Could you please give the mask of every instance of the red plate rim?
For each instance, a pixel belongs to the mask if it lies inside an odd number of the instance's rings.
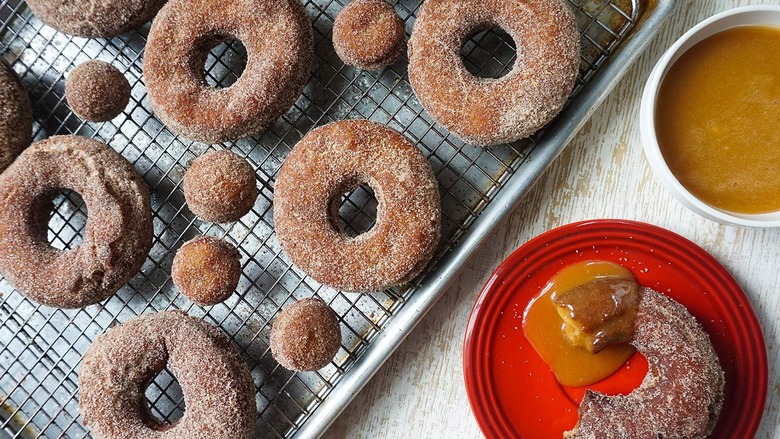
[[[740,407],[740,416],[721,416],[712,437],[753,437],[762,419],[768,385],[768,371],[767,354],[762,330],[750,301],[732,275],[712,256],[690,240],[663,228],[645,223],[627,220],[601,219],[573,223],[545,232],[518,248],[494,271],[479,294],[471,313],[465,333],[463,353],[463,371],[468,398],[474,415],[482,431],[488,438],[523,437],[515,429],[502,408],[502,403],[496,394],[490,366],[489,355],[498,317],[515,289],[542,267],[558,261],[564,253],[586,246],[623,244],[632,248],[647,246],[649,252],[668,256],[670,261],[684,263],[693,272],[700,274],[702,283],[718,287],[719,294],[708,296],[730,311],[724,324],[735,326],[728,336],[732,345],[724,347],[713,341],[721,363],[726,359],[732,360],[740,373],[734,373],[725,367],[727,386],[723,414],[728,406]],[[639,282],[652,288],[652,273]]]

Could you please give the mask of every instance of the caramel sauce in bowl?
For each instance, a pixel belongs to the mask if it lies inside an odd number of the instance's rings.
[[[722,223],[758,227],[780,227],[780,124],[775,116],[780,115],[780,58],[772,47],[780,48],[780,6],[751,6],[726,11],[700,23],[685,34],[665,53],[651,73],[644,91],[640,113],[640,129],[645,153],[655,173],[674,197],[684,205],[702,216]]]

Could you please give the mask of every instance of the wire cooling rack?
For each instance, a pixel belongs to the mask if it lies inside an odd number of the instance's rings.
[[[36,140],[56,134],[78,134],[103,140],[126,157],[151,186],[155,234],[154,245],[140,273],[112,297],[99,304],[76,310],[53,309],[30,301],[0,280],[0,437],[89,437],[78,411],[78,372],[81,358],[93,340],[109,328],[141,313],[180,308],[221,328],[232,339],[253,372],[258,412],[256,437],[292,437],[331,395],[338,392],[346,374],[426,280],[426,275],[451,253],[458,252],[460,240],[514,174],[522,173],[528,157],[546,133],[539,133],[531,140],[485,149],[463,144],[431,119],[414,96],[406,75],[407,59],[378,72],[364,72],[342,64],[333,49],[330,36],[333,20],[347,0],[309,0],[304,3],[314,28],[315,54],[311,77],[297,103],[264,134],[214,147],[177,138],[153,116],[142,80],[142,55],[149,26],[110,40],[68,37],[42,24],[21,0],[0,0],[2,59],[19,74],[33,101]],[[298,140],[315,126],[347,118],[365,118],[392,126],[418,145],[431,163],[439,182],[443,209],[442,240],[428,271],[407,286],[373,294],[346,294],[320,285],[293,266],[282,251],[273,230],[272,207],[274,180],[284,159]],[[204,152],[222,146],[245,157],[256,169],[260,195],[252,211],[238,222],[226,226],[201,222],[186,208],[180,185],[187,163]],[[268,336],[272,320],[282,308],[296,300],[314,295],[326,300],[339,316],[344,339],[337,356],[329,366],[317,372],[293,373],[279,367],[270,354]],[[200,308],[176,292],[169,275],[173,254],[182,243],[202,233],[226,238],[241,249],[243,273],[236,293],[223,304]],[[637,0],[570,0],[582,35],[581,69],[574,97],[594,77],[636,27],[644,6]],[[70,111],[64,98],[64,80],[73,66],[90,59],[103,59],[120,68],[132,85],[132,98],[124,113],[112,121],[100,124],[84,123]],[[511,69],[515,55],[514,42],[501,30],[492,29],[476,35],[463,46],[463,59],[469,71],[484,77],[500,77]],[[48,235],[51,245],[63,249],[78,246],[87,218],[86,208],[77,193],[65,190],[55,199]],[[226,41],[213,48],[204,66],[207,81],[217,88],[234,83],[245,67],[245,48],[237,41]],[[181,417],[185,407],[180,387],[166,369],[156,376],[145,392],[152,414],[167,424]],[[342,226],[353,235],[371,228],[376,214],[376,201],[368,187],[360,187],[345,195],[340,211]],[[397,0],[393,3],[410,34],[420,0]]]

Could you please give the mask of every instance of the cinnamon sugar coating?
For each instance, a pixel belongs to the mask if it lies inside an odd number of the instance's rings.
[[[311,24],[299,0],[250,0],[226,2],[222,0],[171,0],[161,10],[155,19],[150,31],[144,58],[144,79],[155,115],[174,133],[195,141],[214,143],[234,140],[260,132],[269,126],[294,103],[302,91],[308,76],[313,54],[313,40]],[[218,43],[227,39],[239,39],[246,48],[248,58],[244,72],[232,86],[220,89],[209,86],[205,80],[204,66],[208,52]]]
[[[173,281],[180,292],[195,302],[202,305],[213,305],[223,302],[236,290],[241,274],[240,255],[237,248],[226,241],[210,236],[199,236],[185,243],[177,252],[174,258],[171,273]]]
[[[333,32],[333,46],[339,57],[347,64],[366,70],[377,70],[393,64],[403,53],[406,47],[404,23],[397,14],[392,5],[385,0],[354,0],[341,10],[334,21]]]
[[[283,310],[273,323],[270,338],[270,345],[273,356],[280,365],[290,370],[297,371],[312,371],[320,369],[326,366],[331,362],[338,351],[341,341],[341,332],[337,316],[323,300],[316,298],[307,298],[296,302]]]
[[[21,293],[42,304],[65,308],[76,308],[99,302],[114,293],[140,269],[151,247],[153,234],[149,187],[124,158],[102,142],[79,136],[54,136],[29,146],[0,177],[0,271]],[[48,223],[52,207],[51,200],[65,188],[80,193],[89,212],[81,246],[74,249],[60,250],[49,245],[47,238]]]
[[[66,34],[83,37],[94,38],[110,38],[129,31],[150,20],[164,4],[166,0],[27,0],[27,3],[38,18],[46,24]]]
[[[682,305],[655,291],[643,287],[637,319],[634,339],[631,343],[648,361],[648,372],[640,386],[627,395],[608,396],[598,392],[587,391],[579,408],[580,419],[577,428],[563,434],[565,439],[673,438],[699,439],[707,437],[715,426],[723,403],[724,391],[724,374],[717,356],[707,334],[696,320]]]
[[[85,424],[96,439],[120,438],[131,439],[157,438],[182,439],[237,439],[253,437],[254,427],[257,416],[254,384],[248,367],[220,329],[179,311],[168,311],[137,316],[97,337],[85,355],[79,371],[79,406]],[[162,425],[151,416],[144,394],[151,379],[165,367],[172,373],[180,385],[186,406],[183,417],[171,425]]]
[[[15,72],[3,62],[0,62],[0,173],[8,167],[24,148],[28,147],[32,141],[32,128],[33,122],[32,109],[29,96]]]
[[[226,150],[220,150],[206,153],[192,161],[183,178],[183,189],[186,201],[190,210],[201,219],[211,222],[224,223],[236,221],[249,212],[254,205],[258,194],[254,169],[247,162],[236,154]]]
[[[564,0],[428,0],[423,3],[409,42],[409,80],[420,102],[433,118],[463,140],[479,147],[514,141],[529,136],[541,128],[556,116],[565,104],[574,86],[579,64],[579,35],[574,15]],[[501,79],[477,78],[466,70],[460,54],[464,44],[472,35],[495,26],[505,30],[513,39],[517,47],[517,57],[512,70]]]
[[[383,290],[409,281],[421,272],[432,256],[440,236],[441,213],[437,182],[430,166],[420,151],[400,134],[382,125],[364,120],[346,120],[319,127],[308,134],[297,144],[282,166],[276,183],[274,199],[274,218],[277,235],[283,248],[295,264],[320,283],[346,291],[363,292]],[[367,183],[373,190],[378,203],[376,223],[369,231],[351,238],[336,225],[342,193]]]
[[[131,89],[129,83],[122,73],[115,67],[107,62],[96,60],[91,60],[78,65],[68,76],[65,86],[66,99],[71,109],[83,120],[95,122],[104,122],[112,119],[121,113],[129,102]]]

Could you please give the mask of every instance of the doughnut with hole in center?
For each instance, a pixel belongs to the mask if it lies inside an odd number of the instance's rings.
[[[179,311],[168,311],[137,316],[97,337],[85,354],[79,374],[79,405],[85,424],[96,439],[107,438],[236,439],[253,437],[255,421],[257,417],[254,382],[247,366],[224,333],[220,329]],[[183,416],[171,425],[162,424],[152,416],[146,402],[145,391],[150,382],[163,368],[167,368],[180,384],[186,407]]]
[[[32,141],[32,130],[33,120],[31,103],[27,93],[16,73],[8,66],[4,62],[0,62],[0,173],[8,167],[24,148],[28,147]]]
[[[529,136],[544,126],[557,115],[566,102],[574,86],[579,64],[579,34],[574,16],[564,0],[428,0],[423,3],[409,42],[409,80],[420,102],[433,118],[463,140],[478,146],[488,146],[517,140]],[[474,34],[498,26],[511,36],[517,47],[517,57],[510,73],[498,79],[482,78],[472,75],[466,68],[461,57],[461,48]]]
[[[436,178],[422,153],[397,132],[380,124],[364,120],[346,120],[319,127],[308,134],[294,147],[281,168],[274,191],[274,220],[278,238],[294,264],[320,283],[345,291],[362,292],[383,290],[409,281],[420,273],[432,256],[440,236],[441,209]],[[376,222],[370,230],[355,237],[348,236],[338,225],[338,215],[342,194],[365,183],[373,189],[378,204]]]
[[[309,73],[313,52],[313,39],[311,25],[299,0],[247,0],[226,2],[222,0],[171,0],[161,10],[153,21],[144,55],[144,79],[155,115],[173,132],[191,140],[209,143],[219,143],[244,137],[257,133],[268,127],[295,102],[302,90]],[[239,79],[229,87],[220,89],[209,86],[205,79],[204,65],[209,51],[219,43],[231,39],[239,40],[245,46],[248,57],[246,67]]]
[[[41,21],[57,30],[70,35],[92,38],[110,38],[129,31],[150,20],[164,4],[166,0],[26,0],[32,11]]]
[[[152,245],[153,231],[149,188],[129,162],[104,143],[80,136],[54,136],[29,146],[0,176],[0,271],[21,293],[42,304],[64,308],[78,308],[99,302],[117,291],[140,269]],[[74,249],[60,250],[50,245],[47,238],[49,218],[53,208],[52,200],[62,190],[72,190],[81,195],[87,208],[88,217],[81,245]]]

